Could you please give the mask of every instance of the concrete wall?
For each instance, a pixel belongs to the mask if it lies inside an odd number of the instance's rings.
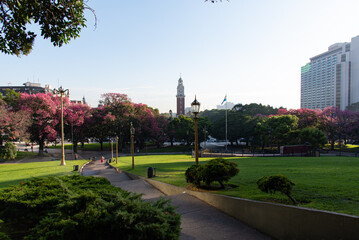
[[[209,193],[192,191],[150,179],[143,178],[133,174],[127,173],[131,178],[136,179],[140,178],[144,179],[165,194],[170,195],[185,193],[189,194],[215,207],[233,217],[268,235],[278,239],[307,239],[305,240],[331,239],[335,240],[340,239],[359,239],[359,217],[331,212],[315,210],[291,206],[256,201],[214,194]]]

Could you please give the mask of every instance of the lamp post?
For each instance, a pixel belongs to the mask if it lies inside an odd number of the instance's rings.
[[[61,85],[59,88],[60,89],[55,89],[54,88],[53,93],[57,95],[58,94],[60,95],[61,107],[61,140],[62,144],[61,153],[61,164],[59,165],[66,165],[65,160],[64,142],[64,131],[63,114],[63,96],[64,94],[68,95],[69,94],[69,90],[67,89],[63,89]]]
[[[130,126],[131,141],[132,155],[132,169],[134,169],[134,141],[135,127],[134,129],[133,125],[131,121]]]
[[[111,146],[111,163],[113,160],[113,141],[112,137],[110,142]]]
[[[71,123],[71,128],[72,142],[72,158],[74,161],[74,144],[73,129],[73,123]]]
[[[119,140],[118,136],[116,136],[116,165],[118,162],[118,140]]]
[[[195,100],[191,103],[192,113],[194,114],[195,126],[195,161],[197,166],[198,164],[198,132],[197,121],[198,119],[197,115],[199,112],[200,108],[200,104],[197,100],[195,95]]]

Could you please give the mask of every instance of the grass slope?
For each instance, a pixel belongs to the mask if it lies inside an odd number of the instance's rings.
[[[300,202],[299,206],[311,208],[355,215],[359,215],[359,158],[349,157],[327,157],[313,158],[309,157],[305,158],[298,157],[260,158],[227,158],[238,163],[241,172],[228,183],[240,185],[239,187],[220,191],[216,191],[216,193],[255,200],[290,204],[290,200],[285,196],[278,194],[271,195],[262,192],[257,188],[256,181],[261,177],[276,174],[282,174],[287,176],[296,184],[293,189],[293,196]],[[135,157],[135,170],[131,170],[131,157],[123,157],[119,158],[118,164],[113,164],[122,169],[145,177],[147,172],[147,167],[156,167],[157,175],[154,179],[179,186],[185,187],[189,184],[185,183],[184,173],[187,168],[194,163],[194,159],[187,155],[158,155],[156,156],[139,156]],[[208,158],[200,158],[200,164],[210,159]]]
[[[30,178],[37,177],[56,176],[73,174],[78,172],[73,172],[73,165],[82,165],[89,160],[66,160],[66,166],[60,166],[60,160],[58,161],[34,162],[30,163],[12,164],[0,164],[0,189],[8,187],[19,183]]]

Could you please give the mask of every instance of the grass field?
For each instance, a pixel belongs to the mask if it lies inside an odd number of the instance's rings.
[[[0,164],[0,189],[8,187],[19,183],[25,180],[35,177],[40,177],[55,176],[71,174],[78,173],[73,171],[73,165],[79,165],[81,166],[89,160],[66,160],[66,166],[60,166],[60,161],[54,161],[38,162],[15,164]]]
[[[26,157],[33,157],[38,155],[38,152],[28,152],[18,151],[17,154],[16,160],[22,159]]]
[[[191,152],[192,148],[191,146],[177,145],[172,147],[170,146],[166,147],[156,148],[152,145],[150,145],[145,147],[145,148],[140,150],[140,153],[152,153],[173,152]],[[88,151],[100,151],[101,148],[100,143],[85,143],[83,148],[82,148],[80,143],[77,148],[83,150]],[[106,151],[110,151],[111,147],[110,143],[106,142],[104,143],[103,144],[103,150]],[[48,148],[62,149],[61,148],[61,143],[60,145],[52,146],[48,146]],[[65,149],[72,149],[72,144],[66,144],[64,145]],[[113,144],[113,148],[115,152],[115,144]],[[125,147],[123,152],[127,151],[125,149]],[[130,151],[129,149],[127,152],[129,153]]]
[[[85,143],[83,149],[80,143],[78,145],[78,149],[90,151],[99,151],[101,150],[101,146],[100,143]],[[103,144],[103,149],[104,151],[108,151],[111,150],[111,146],[110,143],[106,142],[104,143]],[[47,148],[60,149],[61,149],[61,144],[59,144],[55,146],[47,146]],[[64,144],[65,149],[72,149],[72,144]],[[113,146],[115,147],[115,143]]]
[[[279,194],[270,195],[262,192],[257,188],[256,181],[261,177],[276,174],[282,174],[287,176],[296,184],[293,189],[293,195],[299,203],[299,206],[354,215],[359,215],[359,158],[349,157],[321,157],[317,158],[307,157],[283,157],[275,158],[271,157],[265,158],[244,158],[228,158],[238,164],[240,171],[238,175],[231,179],[229,183],[239,185],[239,187],[215,192],[221,194],[256,200],[290,204],[290,200],[286,196]],[[156,180],[184,187],[188,185],[185,181],[184,172],[190,165],[194,163],[194,159],[187,155],[159,155],[155,156],[141,156],[135,157],[135,170],[131,170],[131,157],[123,157],[119,158],[118,164],[113,164],[122,169],[142,176],[146,176],[147,167],[156,167]],[[200,158],[200,164],[209,160]]]

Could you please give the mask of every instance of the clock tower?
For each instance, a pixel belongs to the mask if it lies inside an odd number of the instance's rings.
[[[177,100],[177,115],[184,115],[185,113],[185,99],[184,90],[183,81],[181,77],[180,77],[178,81],[177,92],[177,96],[176,94]]]

